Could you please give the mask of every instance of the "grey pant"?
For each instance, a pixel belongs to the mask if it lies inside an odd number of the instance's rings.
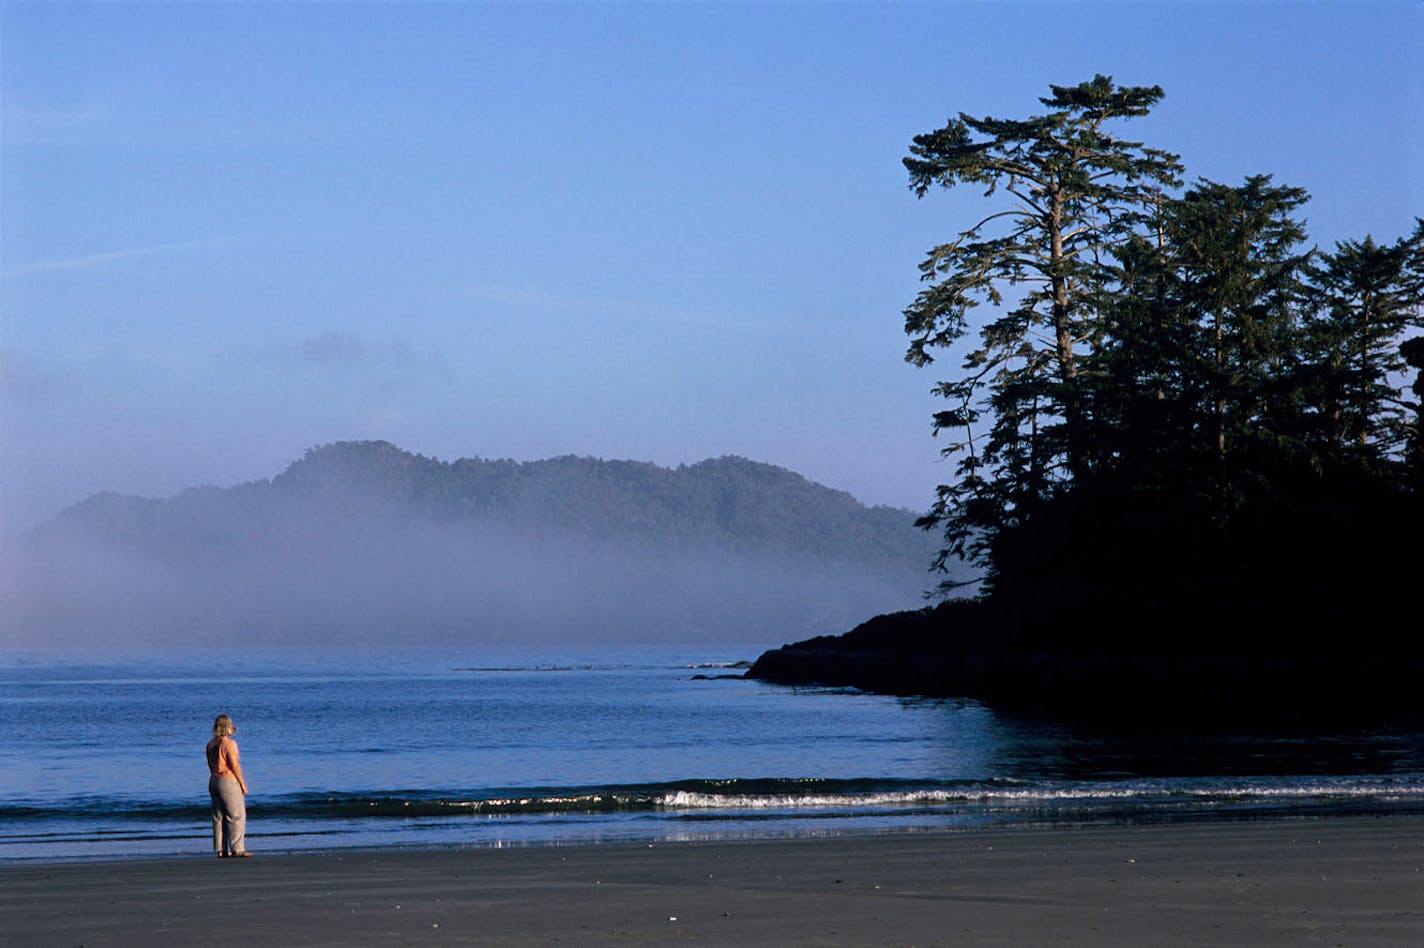
[[[210,776],[209,786],[212,808],[213,842],[214,851],[220,854],[230,854],[244,851],[246,813],[244,796],[236,779],[231,777]]]

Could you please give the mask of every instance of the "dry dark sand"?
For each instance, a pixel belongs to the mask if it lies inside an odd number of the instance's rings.
[[[518,944],[599,944],[924,945],[937,944],[1424,945],[1424,817],[1395,816],[1099,828],[1001,830],[829,839],[423,851],[350,851],[318,855],[268,855],[240,861],[205,858],[13,866],[0,868],[0,943],[7,945],[262,945],[455,943]]]

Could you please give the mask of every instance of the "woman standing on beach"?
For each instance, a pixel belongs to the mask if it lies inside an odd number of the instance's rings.
[[[212,805],[213,845],[218,857],[246,857],[251,854],[245,849],[245,796],[248,789],[241,769],[237,742],[231,737],[238,731],[231,718],[225,714],[219,714],[213,724],[213,737],[206,746],[206,756],[210,772],[209,788]]]

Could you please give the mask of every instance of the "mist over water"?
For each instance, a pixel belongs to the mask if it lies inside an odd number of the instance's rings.
[[[696,471],[574,460],[547,462],[553,469],[509,462],[434,462],[379,443],[317,450],[274,479],[225,490],[198,488],[164,501],[99,494],[6,547],[0,616],[8,645],[66,645],[584,643],[760,641],[769,645],[847,629],[876,613],[922,606],[931,540],[911,526],[908,512],[865,508],[848,497],[777,469],[738,460]]]
[[[528,537],[503,530],[468,538],[434,527],[419,532],[384,530],[376,543],[337,537],[307,538],[257,558],[215,554],[179,561],[74,536],[47,543],[41,553],[7,564],[6,627],[12,644],[216,644],[239,640],[273,643],[514,641],[642,641],[792,638],[844,629],[881,609],[915,607],[914,597],[843,565],[707,549],[640,549],[565,536]]]

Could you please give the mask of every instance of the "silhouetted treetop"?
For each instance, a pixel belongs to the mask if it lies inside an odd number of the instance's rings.
[[[1344,240],[1330,252],[1311,248],[1301,211],[1309,194],[1256,173],[1235,185],[1200,178],[1182,190],[1177,156],[1113,135],[1115,122],[1148,114],[1164,96],[1160,87],[1122,87],[1102,75],[1039,99],[1051,111],[1018,120],[960,115],[935,132],[915,136],[904,162],[912,189],[923,198],[933,186],[982,185],[988,206],[947,242],[931,249],[919,267],[925,287],[904,312],[909,361],[923,367],[945,349],[964,354],[960,373],[933,386],[948,404],[934,415],[934,432],[952,436],[942,453],[957,465],[921,524],[944,529],[939,566],[963,559],[986,569],[989,590],[1062,602],[1072,597],[1155,587],[1164,606],[1182,591],[1174,572],[1193,571],[1237,601],[1258,578],[1262,597],[1285,594],[1313,516],[1322,526],[1319,543],[1345,543],[1383,572],[1381,536],[1335,524],[1350,509],[1417,518],[1423,446],[1419,403],[1408,398],[1409,335],[1424,328],[1424,222],[1397,241]],[[1352,583],[1363,584],[1369,570],[1351,570]]]

